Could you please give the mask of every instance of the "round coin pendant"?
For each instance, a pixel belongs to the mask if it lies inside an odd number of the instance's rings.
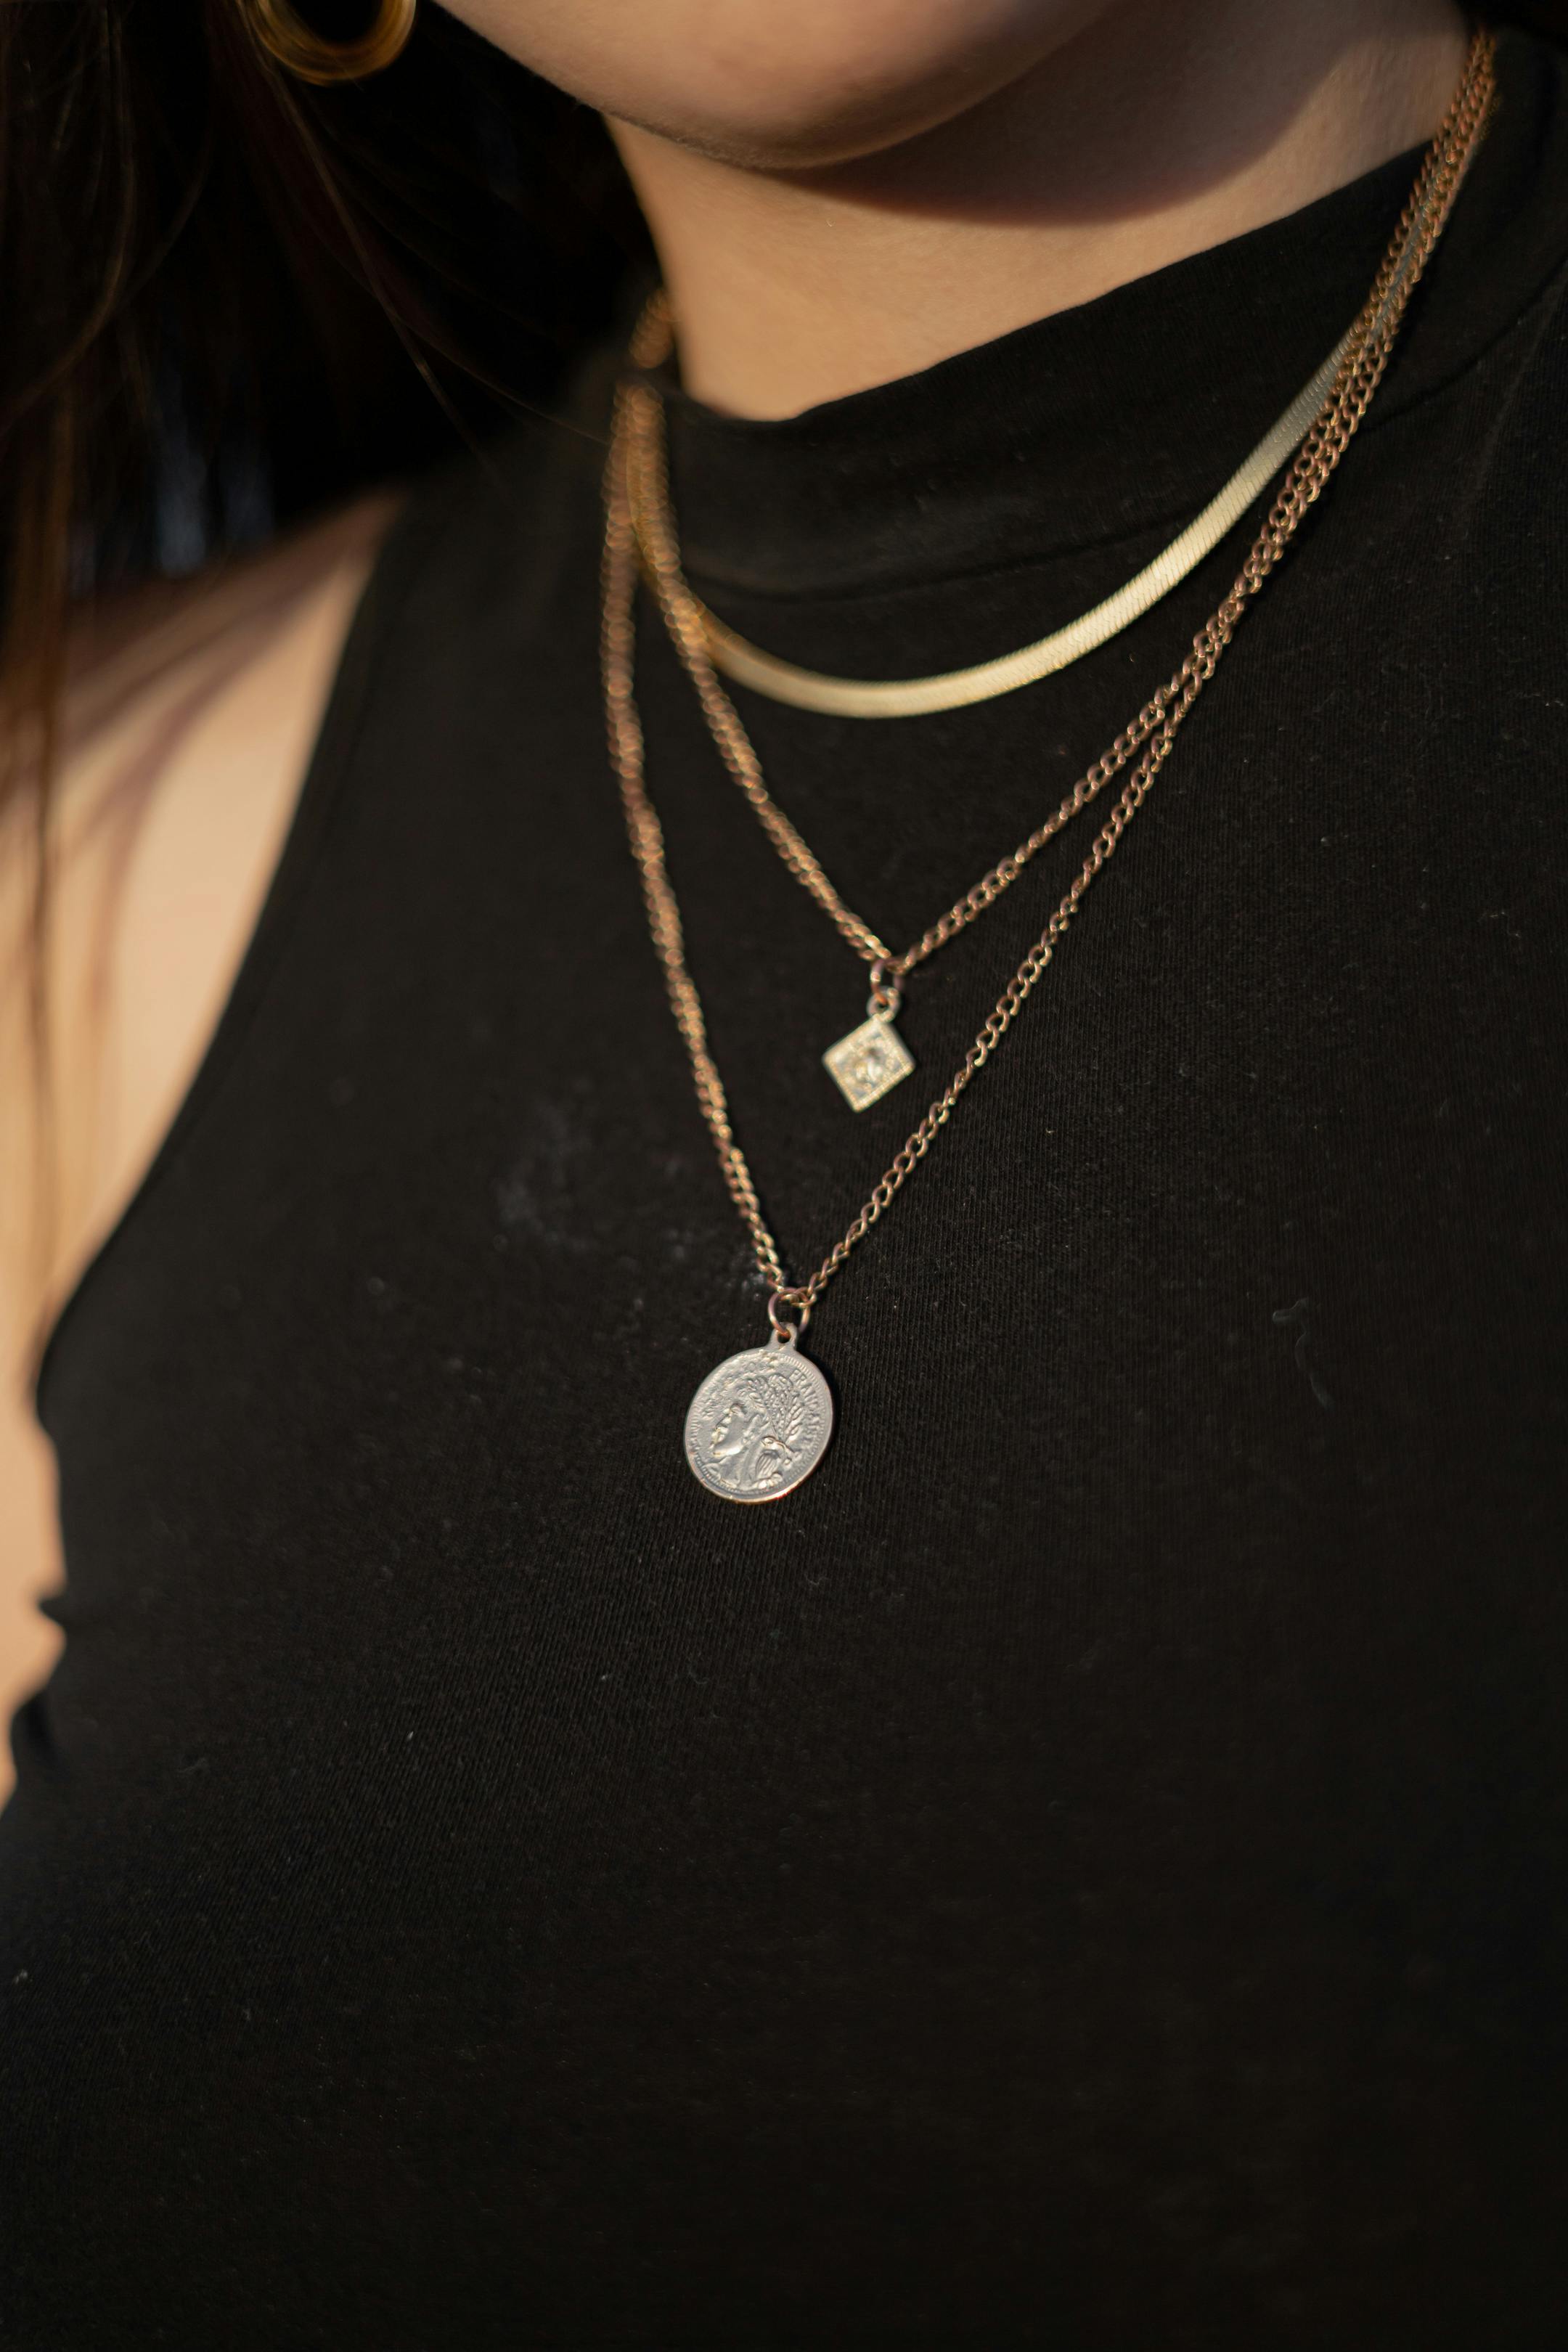
[[[685,1422],[685,1446],[690,1467],[705,1487],[715,1496],[753,1505],[780,1498],[799,1486],[818,1465],[830,1441],[835,1417],[831,1391],[821,1371],[790,1344],[777,1339],[728,1358],[707,1377],[694,1396]]]

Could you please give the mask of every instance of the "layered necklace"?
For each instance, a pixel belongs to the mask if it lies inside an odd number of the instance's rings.
[[[799,1344],[822,1294],[925,1159],[975,1076],[998,1049],[1062,944],[1089,889],[1144,801],[1201,692],[1341,461],[1384,376],[1403,317],[1483,135],[1495,95],[1493,37],[1477,31],[1451,108],[1429,149],[1366,302],[1346,336],[1222,492],[1157,561],[1079,622],[993,662],[921,680],[855,681],[802,669],[747,644],[710,614],[685,582],[665,466],[662,404],[647,373],[671,347],[668,306],[657,296],[639,324],[616,404],[605,481],[602,654],[609,744],[654,944],[725,1183],[747,1232],[766,1292],[770,1338],[721,1362],[697,1389],[685,1424],[689,1465],[710,1493],[745,1504],[774,1500],[793,1491],[819,1464],[834,1430],[833,1392]],[[1119,778],[1123,780],[1069,887],[989,1011],[962,1063],[868,1193],[857,1214],[806,1279],[793,1282],[734,1128],[686,954],[680,914],[646,779],[643,734],[633,686],[638,574],[645,573],[725,766],[784,864],[869,971],[867,1017],[822,1057],[852,1109],[865,1109],[913,1072],[914,1059],[895,1024],[906,982],[931,955],[984,915],[1017,881],[1043,846]],[[899,952],[847,905],[792,821],[774,800],[720,670],[797,706],[867,717],[951,708],[1016,688],[1105,642],[1186,576],[1258,495],[1293,448],[1284,478],[1230,590],[1196,634],[1182,663],[1040,824]]]

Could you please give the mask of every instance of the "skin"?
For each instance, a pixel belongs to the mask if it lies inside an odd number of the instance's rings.
[[[1429,135],[1443,113],[1463,62],[1465,28],[1449,0],[449,0],[454,11],[501,47],[605,113],[653,228],[680,326],[684,380],[710,404],[750,415],[782,416],[920,368],[1295,209]]]
[[[898,376],[1293,210],[1429,135],[1443,113],[1463,62],[1464,27],[1449,0],[453,0],[478,31],[606,114],[649,219],[679,318],[682,371],[698,396],[741,415],[780,416]],[[83,628],[68,699],[55,856],[53,1093],[59,1134],[51,1231],[40,1241],[22,997],[13,980],[26,931],[25,860],[0,845],[0,1711],[47,1671],[55,1642],[35,1602],[58,1575],[50,1465],[26,1396],[37,1337],[131,1195],[190,1083],[250,933],[297,797],[342,642],[392,501],[367,500],[221,577],[140,594]]]

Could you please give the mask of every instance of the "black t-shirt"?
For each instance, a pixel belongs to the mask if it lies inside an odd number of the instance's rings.
[[[1568,2341],[1568,1187],[1565,1183],[1567,110],[1556,58],[1510,40],[1499,114],[1363,434],[1240,635],[1025,1015],[811,1325],[841,1416],[824,1467],[787,1500],[743,1510],[702,1491],[681,1453],[687,1399],[719,1358],[766,1337],[763,1300],[662,993],[605,755],[595,656],[602,370],[572,431],[537,429],[426,484],[395,529],[357,621],[282,867],[218,1035],[156,1165],[61,1321],[40,1392],[62,1466],[65,1661],[19,1720],[20,1790],[0,1830],[0,2128],[6,2206],[0,2339],[26,2348],[976,2346],[1558,2347]],[[1351,322],[1405,201],[1411,157],[1286,220],[918,375],[783,423],[727,422],[671,396],[674,485],[695,585],[746,635],[816,667],[879,677],[974,662],[1074,616],[1147,562],[1218,488]],[[796,1277],[821,1257],[952,1068],[1088,847],[1082,818],[909,992],[918,1077],[857,1118],[818,1058],[863,1011],[865,971],[782,867],[718,762],[685,678],[646,614],[639,657],[651,782],[737,1126]],[[854,907],[901,945],[1038,819],[1172,668],[1238,565],[1246,527],[1144,620],[1058,677],[966,712],[884,724],[823,719],[742,695],[770,782]]]

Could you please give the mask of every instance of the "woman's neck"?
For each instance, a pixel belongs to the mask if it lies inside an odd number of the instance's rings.
[[[1430,135],[1443,115],[1463,64],[1466,29],[1452,0],[1132,0],[1097,17],[1018,79],[917,138],[862,159],[805,171],[764,171],[694,152],[632,124],[612,125],[652,227],[679,322],[683,380],[699,399],[741,416],[782,416],[905,374],[1296,210]]]

